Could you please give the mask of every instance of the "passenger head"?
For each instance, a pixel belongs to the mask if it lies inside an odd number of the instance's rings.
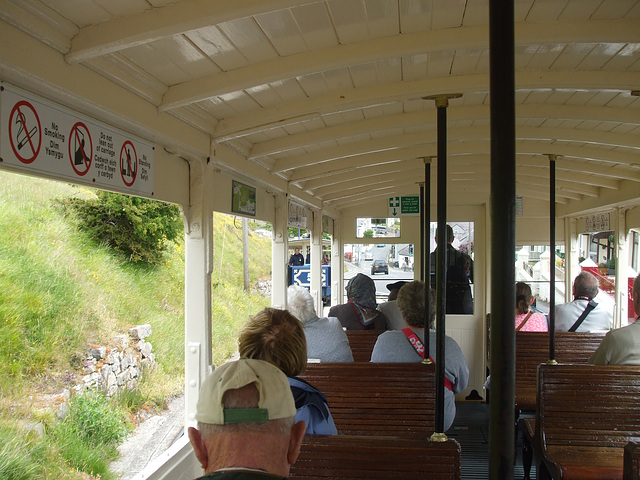
[[[516,314],[524,314],[528,312],[529,308],[533,301],[533,298],[530,286],[524,282],[516,282]]]
[[[451,244],[453,242],[454,238],[454,234],[453,229],[450,225],[446,224],[446,238],[447,244]],[[436,243],[437,243],[439,228],[437,228],[436,231],[435,237]]]
[[[592,274],[586,271],[582,271],[574,280],[573,288],[573,292],[574,296],[587,296],[593,298],[598,294],[598,290],[599,284],[598,279]]]
[[[359,272],[356,276],[349,280],[346,287],[346,291],[348,299],[354,301],[363,308],[370,310],[374,310],[377,308],[375,282],[371,278]]]
[[[308,289],[297,285],[290,285],[287,290],[287,309],[290,313],[304,324],[309,321],[317,317],[313,298]]]
[[[196,455],[206,473],[228,467],[239,467],[263,469],[271,473],[288,476],[290,466],[297,457],[305,429],[304,422],[295,423],[296,408],[288,380],[282,371],[273,365],[259,360],[241,359],[218,367],[203,382],[196,407],[197,429],[190,427],[188,433]]]
[[[423,328],[425,321],[424,317],[425,311],[425,286],[424,282],[416,280],[408,283],[401,288],[398,293],[397,304],[407,324],[412,327]],[[435,316],[435,297],[432,289],[430,295],[429,327],[432,327]]]
[[[387,286],[385,287],[389,290],[388,301],[396,300],[397,298],[398,293],[401,288],[409,282],[403,281],[397,281],[397,282],[385,285]]]
[[[283,371],[286,376],[294,377],[305,371],[307,360],[307,353],[306,338],[301,322],[287,311],[271,308],[266,308],[251,318],[241,331],[239,337],[239,353],[241,357],[263,360],[275,365]]]

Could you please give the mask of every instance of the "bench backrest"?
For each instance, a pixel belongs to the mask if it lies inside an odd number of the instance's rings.
[[[382,363],[354,362],[352,363],[329,363],[309,364],[301,377],[326,395],[333,418],[340,434],[363,435],[380,435],[427,438],[435,431],[435,364],[426,365],[421,363]]]
[[[630,442],[624,447],[623,474],[623,480],[640,480],[640,443]]]
[[[622,466],[623,447],[630,441],[640,441],[640,366],[609,366],[558,364],[560,365],[540,365],[538,371],[538,407],[536,413],[536,438],[543,442],[543,449],[579,449],[584,451],[588,449],[609,450],[615,455],[619,455],[620,467]]]
[[[549,332],[516,332],[516,370],[515,375],[516,409],[533,411],[536,407],[537,368],[539,364],[546,363],[549,358]],[[582,364],[587,363],[588,359],[597,348],[605,334],[601,333],[571,332],[556,332],[555,339],[556,343],[555,352],[555,358],[558,363],[573,363]]]
[[[378,337],[384,330],[346,330],[346,332],[354,359],[355,362],[369,362],[371,359],[371,354],[376,341]]]
[[[461,478],[461,446],[454,440],[439,442],[388,437],[350,436],[337,435],[325,437],[307,436],[303,442],[299,458],[291,468],[290,478],[318,479],[388,479],[392,478],[403,479],[455,480]]]

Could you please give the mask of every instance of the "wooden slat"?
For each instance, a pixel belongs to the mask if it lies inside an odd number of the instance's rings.
[[[377,338],[384,331],[380,330],[346,330],[346,332],[355,362],[369,362],[371,359],[371,354]]]
[[[290,479],[298,478],[311,480],[330,479],[403,479],[455,480],[461,478],[461,449],[457,441],[433,442],[426,440],[418,441],[411,439],[384,437],[339,435],[324,437],[311,436],[304,439],[299,458],[291,468]]]
[[[549,334],[545,332],[516,332],[516,380],[515,384],[516,396],[516,409],[534,412],[536,405],[537,368],[540,363],[546,363],[549,358]],[[560,363],[571,363],[584,364],[598,347],[605,333],[569,332],[556,332],[555,336],[556,342],[556,361]]]
[[[554,478],[622,478],[624,448],[627,442],[640,442],[640,366],[605,366],[569,364],[540,365],[538,371],[538,396],[534,435],[531,439],[537,461],[542,461]]]
[[[326,395],[329,406],[337,428],[340,434],[363,435],[393,435],[407,437],[428,438],[435,430],[435,365],[426,365],[419,363],[382,363],[354,362],[352,363],[331,363],[309,364],[307,369],[301,377]]]
[[[623,480],[640,480],[640,443],[630,442],[624,447],[623,462]]]

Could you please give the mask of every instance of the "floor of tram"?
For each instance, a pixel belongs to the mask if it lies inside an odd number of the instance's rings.
[[[455,439],[460,443],[462,452],[462,480],[489,479],[489,404],[482,401],[461,401],[456,403],[457,412],[454,423],[447,433],[447,437]],[[522,457],[522,439],[519,433],[517,443],[517,453],[513,478],[518,480],[523,478]],[[532,465],[530,474],[531,478],[535,478],[535,465]]]

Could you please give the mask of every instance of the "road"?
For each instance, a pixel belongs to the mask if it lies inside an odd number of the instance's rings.
[[[390,245],[379,246],[374,244],[369,250],[366,250],[366,255],[362,255],[363,258],[370,258],[370,259],[362,261],[360,266],[353,263],[345,262],[347,270],[344,276],[345,280],[345,284],[351,278],[360,273],[370,276],[373,279],[376,286],[376,293],[379,301],[384,301],[389,293],[385,285],[401,280],[410,281],[414,280],[412,271],[403,271],[399,268],[389,267],[389,274],[377,273],[371,276],[371,266],[374,260],[380,259],[386,260],[389,251]]]

